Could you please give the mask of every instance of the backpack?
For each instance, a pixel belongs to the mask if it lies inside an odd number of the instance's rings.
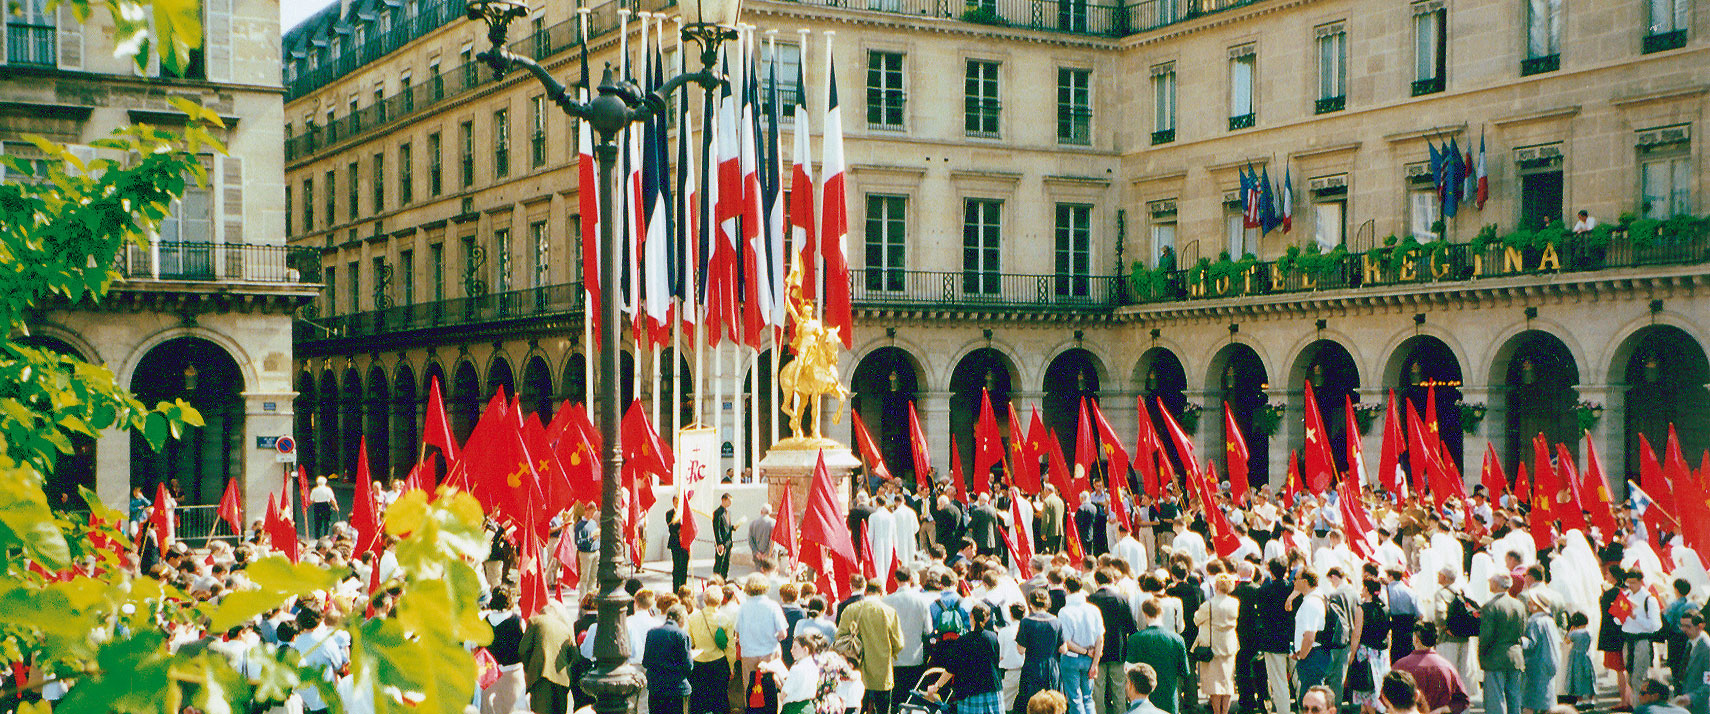
[[[929,609],[933,630],[933,638],[935,642],[945,642],[955,640],[969,629],[970,625],[967,615],[960,606],[960,597],[952,593],[946,593],[933,603]]]
[[[1465,594],[1455,593],[1453,598],[1449,603],[1444,625],[1448,634],[1455,637],[1466,638],[1478,636],[1481,622],[1480,612],[1476,605]]]
[[[1328,594],[1325,598],[1325,624],[1320,636],[1323,646],[1328,649],[1340,649],[1345,648],[1349,645],[1350,637],[1349,629],[1347,625],[1348,615],[1346,605],[1341,598]]]

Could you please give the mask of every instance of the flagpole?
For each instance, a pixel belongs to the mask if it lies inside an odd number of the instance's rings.
[[[773,325],[772,336],[773,346],[769,371],[771,398],[767,413],[767,420],[770,425],[770,444],[775,444],[779,441],[778,406],[781,394],[778,378],[781,374],[782,340],[782,323]],[[777,29],[767,30],[769,52],[771,92],[768,96],[778,101],[776,89],[776,66],[777,58],[776,41]],[[774,202],[783,202],[782,187],[783,170],[780,141],[772,147],[774,153],[769,159],[774,167],[778,178],[772,188],[775,192]],[[792,263],[788,258],[791,254],[788,233],[778,224],[777,228],[782,234],[776,238],[784,248],[781,264],[773,266],[774,270],[788,271],[784,266]],[[787,278],[780,280],[774,274],[774,285],[784,285],[783,291],[773,297],[775,305],[780,305],[788,300]],[[777,116],[783,111],[775,100],[772,106],[774,136],[776,132]],[[787,206],[775,204],[774,210],[787,212]],[[771,219],[770,214],[767,218],[769,226]]]
[[[687,121],[687,94],[686,89],[679,98],[680,103],[677,108],[679,157],[683,159],[676,168],[680,189],[676,197],[682,208],[680,213],[681,219],[677,227],[680,238],[682,297],[672,296],[676,301],[676,310],[671,316],[673,338],[672,357],[669,365],[672,375],[671,406],[671,421],[674,435],[683,428],[681,411],[683,375],[678,367],[682,364],[683,318],[692,303],[694,273],[690,267],[692,252],[688,242],[691,205],[684,174],[687,157],[686,149],[691,136]],[[673,21],[676,36],[677,74],[684,74],[685,66],[681,16],[676,16]],[[681,500],[687,510],[688,499]]]
[[[825,316],[826,277],[823,257],[823,244],[828,238],[823,232],[823,224],[816,215],[816,223],[820,223],[821,233],[816,237],[820,248],[810,259],[815,262],[814,280],[817,284],[814,300],[817,315],[823,320]],[[833,29],[822,32],[825,38],[825,97],[824,105],[829,112],[831,88],[831,71],[833,60],[832,44],[836,33]],[[824,186],[829,177],[824,175],[825,168],[822,163],[818,184],[815,188],[815,205],[818,213],[822,215],[825,209]],[[826,128],[822,125],[822,140]],[[822,146],[822,159],[824,150]]]

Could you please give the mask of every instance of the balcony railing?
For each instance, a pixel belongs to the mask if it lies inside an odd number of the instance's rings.
[[[144,245],[129,244],[120,255],[117,267],[122,277],[128,280],[199,281],[286,283],[314,283],[319,281],[319,251],[280,245],[157,241]]]
[[[1672,31],[1649,34],[1643,39],[1642,53],[1647,54],[1681,48],[1686,45],[1687,30],[1682,29]]]
[[[1379,249],[1306,265],[1306,261],[1283,260],[1249,263],[1220,263],[1180,270],[1139,272],[1129,287],[1135,303],[1155,303],[1370,287],[1465,281],[1530,274],[1596,271],[1605,269],[1705,263],[1710,260],[1710,239],[1699,237],[1680,239],[1658,239],[1642,247],[1620,236],[1603,248],[1572,240],[1540,247],[1514,248],[1495,242],[1476,250],[1471,243],[1411,247],[1399,258],[1389,249]]]
[[[1176,138],[1176,130],[1173,128],[1169,129],[1159,130],[1151,133],[1151,145],[1157,145],[1173,142]]]
[[[1256,120],[1256,114],[1249,111],[1249,113],[1229,117],[1228,122],[1228,127],[1230,131],[1234,131],[1254,127]]]
[[[1417,96],[1442,92],[1445,88],[1444,78],[1440,75],[1435,77],[1420,79],[1413,81],[1411,85],[1411,96]]]
[[[899,307],[1064,312],[1108,310],[1118,305],[1123,291],[1122,279],[1114,276],[1064,275],[1038,275],[953,271],[927,271],[868,268],[852,270],[852,302],[858,307],[878,308]]]
[[[1254,4],[1263,0],[1141,0],[1128,4],[1125,9],[1127,17],[1126,26],[1128,32],[1143,32],[1194,19],[1207,15]]]
[[[476,325],[512,320],[580,314],[585,304],[582,283],[576,282],[470,297],[396,306],[387,309],[320,317],[313,321],[321,330],[310,328],[299,330],[298,341],[328,338],[370,337],[425,329]]]
[[[1315,114],[1323,114],[1344,110],[1346,98],[1345,95],[1334,96],[1321,98],[1315,101]]]
[[[1560,54],[1549,54],[1541,56],[1523,59],[1521,64],[1520,71],[1521,76],[1525,76],[1556,71],[1560,66]]]
[[[52,25],[40,25],[10,24],[6,29],[7,62],[13,65],[30,65],[51,67],[56,66],[56,27]]]

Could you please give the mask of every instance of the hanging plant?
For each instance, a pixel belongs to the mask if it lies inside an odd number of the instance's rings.
[[[1279,428],[1283,417],[1283,409],[1279,405],[1266,404],[1255,409],[1252,415],[1252,426],[1255,431],[1264,435],[1268,438],[1274,436]]]
[[[1463,402],[1459,404],[1461,427],[1464,433],[1470,435],[1476,434],[1480,424],[1487,414],[1487,406],[1483,403],[1471,403]]]
[[[1355,404],[1354,409],[1354,415],[1357,428],[1361,435],[1369,434],[1372,426],[1381,415],[1383,411],[1382,406],[1375,404]]]
[[[1603,404],[1589,401],[1583,401],[1574,406],[1574,410],[1580,431],[1588,431],[1595,427],[1603,414]]]
[[[1185,432],[1190,435],[1197,435],[1201,415],[1203,408],[1197,404],[1188,401],[1183,407],[1178,417],[1178,422]]]

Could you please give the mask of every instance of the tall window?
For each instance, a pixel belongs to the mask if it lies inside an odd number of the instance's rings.
[[[1000,104],[998,79],[999,63],[979,60],[968,60],[966,64],[965,85],[965,131],[968,136],[994,138],[999,137]]]
[[[1411,94],[1417,96],[1443,91],[1445,87],[1447,36],[1446,9],[1443,0],[1429,0],[1413,4],[1415,66]]]
[[[428,161],[429,159],[428,174],[430,186],[430,196],[437,197],[442,194],[443,184],[442,160],[443,156],[441,134],[436,132],[430,134],[427,139]]]
[[[429,94],[432,101],[437,101],[443,99],[444,95],[444,78],[440,71],[441,67],[440,59],[437,57],[431,58],[428,67],[429,83]]]
[[[1691,0],[1647,0],[1648,28],[1643,47],[1645,53],[1676,49],[1685,46],[1689,24],[1688,11]]]
[[[305,233],[313,231],[314,226],[314,187],[312,178],[304,178],[302,188],[302,226]]]
[[[285,222],[286,220],[285,232],[288,237],[294,235],[293,225],[294,221],[293,188],[290,184],[285,187]]]
[[[1240,202],[1226,204],[1225,210],[1226,242],[1223,250],[1229,253],[1232,259],[1238,260],[1246,254],[1255,252],[1257,240],[1258,229],[1245,227],[1245,222]]]
[[[325,211],[327,222],[329,227],[336,222],[336,170],[327,170],[324,177],[325,185]]]
[[[968,294],[997,294],[1000,289],[1000,254],[1002,201],[991,199],[965,199],[964,218],[963,289]]]
[[[1091,206],[1084,204],[1060,204],[1056,204],[1055,243],[1056,294],[1062,296],[1086,297],[1090,292],[1091,253],[1090,226]]]
[[[414,250],[402,250],[399,254],[398,281],[400,288],[401,303],[406,306],[414,304],[415,273]]]
[[[907,198],[903,196],[870,194],[866,198],[865,256],[865,288],[871,291],[901,291],[905,286],[904,272]]]
[[[1316,27],[1316,37],[1318,61],[1318,95],[1315,105],[1315,112],[1320,114],[1345,109],[1346,87],[1346,34],[1344,24],[1338,23]]]
[[[870,129],[902,130],[904,122],[904,110],[905,100],[903,66],[904,55],[900,52],[868,51],[867,92],[867,122]]]
[[[493,116],[494,168],[495,178],[503,178],[509,175],[509,136],[508,109],[496,110]]]
[[[413,156],[411,143],[405,142],[399,146],[399,199],[400,205],[408,205],[413,202]]]
[[[1423,242],[1436,240],[1440,234],[1435,228],[1441,216],[1441,200],[1427,164],[1409,164],[1407,168],[1407,206],[1409,214],[1409,232],[1414,238]]]
[[[172,202],[168,213],[161,221],[158,227],[159,238],[163,242],[190,242],[201,243],[214,241],[213,222],[212,189],[207,186],[199,186],[187,180],[181,198]],[[168,272],[182,273],[194,267],[187,265],[172,265],[170,272],[167,257],[163,252],[161,269],[163,274]],[[174,258],[189,257],[175,255]]]
[[[1638,158],[1640,185],[1640,210],[1644,218],[1665,219],[1694,213],[1695,209],[1691,200],[1691,187],[1693,179],[1689,136],[1684,125],[1644,131],[1639,134]]]
[[[1339,198],[1326,198],[1313,201],[1314,238],[1321,251],[1327,252],[1344,243],[1345,237],[1345,224],[1346,200]]]
[[[48,0],[15,0],[7,6],[17,8],[21,13],[6,18],[5,25],[7,30],[6,45],[8,63],[22,65],[57,66],[56,49],[57,25],[54,13],[47,9]]]
[[[460,163],[461,171],[461,187],[466,189],[472,186],[474,182],[474,163],[473,122],[465,121],[460,125],[461,153]]]
[[[361,274],[360,263],[356,261],[350,261],[347,265],[348,304],[352,313],[360,312],[362,308],[360,287],[361,281]]]
[[[495,279],[495,291],[500,293],[509,292],[511,288],[511,253],[509,239],[509,229],[499,229],[494,231],[494,251],[497,257],[494,261]]]
[[[546,114],[545,99],[542,94],[531,98],[530,113],[530,144],[531,168],[540,168],[546,164]]]
[[[384,153],[375,153],[372,157],[372,166],[371,181],[373,197],[373,212],[377,214],[383,212],[385,203],[384,198],[385,194],[384,187],[387,181],[385,171],[385,158]]]
[[[550,280],[550,247],[545,221],[530,223],[529,229],[533,253],[533,273],[531,287],[542,288],[548,285]]]
[[[415,108],[415,97],[412,88],[412,75],[411,71],[407,70],[400,74],[400,94],[402,106],[402,111],[405,113],[413,112]]]
[[[1249,44],[1229,49],[1229,94],[1230,104],[1228,126],[1231,131],[1252,127],[1255,123],[1254,83],[1256,66],[1256,46]]]
[[[338,315],[338,278],[336,266],[327,266],[324,271],[324,279],[325,283],[324,294],[325,303],[328,311],[328,316]]]
[[[444,248],[443,244],[435,244],[430,247],[430,278],[432,282],[432,295],[435,302],[443,301],[445,297]]]
[[[359,218],[360,176],[359,163],[351,160],[347,165],[347,214],[349,220],[354,221]]]
[[[1527,75],[1557,70],[1559,66],[1561,23],[1561,0],[1526,0],[1527,18],[1526,57],[1521,64],[1521,75]]]
[[[799,45],[779,42],[776,46],[775,62],[777,69],[776,75],[778,90],[778,99],[781,105],[779,112],[780,121],[787,123],[793,120],[793,107],[801,88],[797,80],[801,62],[801,51]],[[770,103],[770,93],[761,99],[763,103]]]
[[[1091,110],[1090,85],[1090,70],[1074,68],[1058,68],[1057,137],[1060,144],[1087,145],[1091,143],[1090,130]]]
[[[1151,227],[1152,254],[1154,267],[1175,268],[1175,252],[1177,240],[1177,216],[1174,200],[1166,202],[1156,202],[1150,209],[1152,217]],[[1166,252],[1171,256],[1168,264],[1162,259]]]
[[[1086,32],[1088,28],[1088,0],[1057,0],[1058,20],[1058,29],[1070,32]]]
[[[1175,141],[1176,136],[1176,77],[1175,66],[1173,62],[1152,67],[1152,83],[1154,106],[1154,120],[1151,141],[1154,145]]]

